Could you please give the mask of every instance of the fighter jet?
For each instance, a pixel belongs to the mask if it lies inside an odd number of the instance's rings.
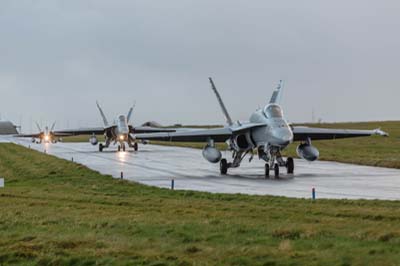
[[[282,91],[282,80],[275,90],[268,104],[252,113],[248,122],[234,122],[229,114],[217,89],[212,79],[208,78],[219,103],[228,125],[224,128],[170,133],[145,134],[137,135],[136,138],[143,140],[155,140],[181,142],[205,142],[206,144],[202,153],[204,158],[211,163],[220,163],[220,173],[225,176],[230,168],[234,168],[239,167],[243,159],[248,155],[250,156],[249,161],[251,161],[256,153],[261,160],[265,161],[265,177],[270,177],[270,170],[273,170],[275,177],[279,177],[280,167],[286,167],[287,173],[294,174],[294,160],[290,157],[285,160],[281,153],[288,145],[295,141],[301,142],[297,149],[297,153],[299,157],[308,161],[314,161],[318,159],[319,155],[319,151],[312,144],[312,140],[323,140],[343,138],[361,137],[375,135],[387,136],[389,135],[379,129],[371,130],[328,129],[293,126],[288,123],[284,116],[282,108],[279,103]],[[222,156],[221,151],[216,148],[215,142],[226,142],[232,153],[233,160],[229,162]]]
[[[32,138],[32,143],[38,143],[36,144],[45,143],[57,143],[57,142],[62,140],[62,137],[68,136],[68,134],[61,133],[57,132],[58,133],[54,132],[54,127],[55,129],[56,122],[54,122],[49,130],[49,126],[46,126],[43,131],[37,122],[36,125],[39,133],[29,134],[19,134],[14,136],[17,137],[25,137]]]
[[[173,132],[174,130],[158,128],[148,127],[134,127],[128,123],[130,123],[131,118],[135,105],[131,107],[127,115],[119,115],[112,125],[109,123],[103,111],[98,102],[96,102],[99,111],[103,121],[104,127],[90,128],[85,128],[68,130],[56,131],[61,134],[78,135],[91,135],[89,142],[94,146],[98,144],[99,142],[96,136],[103,134],[105,138],[105,143],[99,143],[99,151],[102,152],[104,148],[108,148],[112,142],[114,145],[118,144],[118,151],[126,151],[126,143],[132,148],[136,151],[138,150],[138,144],[135,138],[135,134],[140,133],[168,132]]]

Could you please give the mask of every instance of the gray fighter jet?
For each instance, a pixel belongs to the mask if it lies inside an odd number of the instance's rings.
[[[113,124],[109,124],[109,123],[103,111],[98,102],[96,103],[104,124],[104,127],[88,128],[84,128],[68,130],[57,131],[56,133],[61,134],[67,134],[71,136],[82,135],[91,135],[89,142],[94,146],[98,144],[98,140],[96,135],[104,134],[105,138],[105,144],[99,143],[99,151],[102,152],[104,148],[108,148],[111,143],[118,144],[118,151],[125,151],[126,147],[125,143],[136,151],[138,150],[138,144],[135,137],[135,134],[142,133],[167,132],[174,132],[174,130],[168,129],[149,127],[135,127],[129,124],[134,108],[134,106],[131,107],[129,111],[127,116],[123,115],[119,115]]]
[[[322,140],[344,138],[361,137],[375,135],[387,136],[389,135],[379,129],[373,130],[326,129],[295,126],[290,125],[284,117],[282,108],[279,104],[282,90],[282,80],[274,91],[271,99],[265,107],[254,112],[251,116],[249,122],[234,122],[228,112],[214,84],[213,80],[209,78],[213,90],[217,98],[228,125],[223,128],[193,131],[166,133],[140,134],[136,136],[137,139],[146,140],[155,140],[181,142],[203,142],[207,143],[204,148],[202,153],[204,158],[211,163],[220,163],[220,173],[223,175],[227,174],[228,169],[239,167],[243,159],[249,154],[251,161],[256,153],[260,159],[265,160],[265,176],[269,178],[270,170],[274,170],[275,177],[279,177],[279,173],[280,167],[286,167],[287,173],[294,174],[294,160],[290,157],[285,160],[281,155],[281,151],[294,141],[300,141],[301,143],[297,148],[297,152],[300,157],[308,161],[314,161],[318,159],[319,155],[319,151],[312,144],[312,140]],[[232,156],[233,160],[230,162],[223,158],[220,150],[215,147],[215,142],[227,142],[229,149],[233,152]]]
[[[42,129],[37,122],[36,125],[39,133],[27,134],[22,134],[14,135],[14,137],[17,137],[32,138],[32,143],[38,143],[36,144],[45,143],[57,143],[57,142],[62,140],[62,136],[63,137],[69,136],[69,134],[54,132],[54,127],[55,129],[56,122],[54,122],[50,129],[47,125],[42,131]]]

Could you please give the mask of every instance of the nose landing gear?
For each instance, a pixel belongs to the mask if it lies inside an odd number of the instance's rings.
[[[294,161],[292,157],[288,157],[286,161],[283,161],[282,158],[278,159],[277,158],[277,163],[273,164],[274,166],[273,168],[274,172],[274,176],[275,178],[279,178],[280,174],[280,167],[286,167],[287,171],[287,174],[293,174],[294,172]],[[269,163],[266,163],[265,166],[265,178],[270,178],[270,170],[272,170]]]

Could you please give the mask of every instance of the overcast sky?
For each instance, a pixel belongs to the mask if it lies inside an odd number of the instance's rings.
[[[292,122],[311,121],[313,109],[317,118],[333,121],[400,120],[400,2],[383,0],[291,1],[243,1],[225,0],[138,1],[32,0],[1,0],[0,6],[0,110],[3,119],[10,119],[18,124],[21,118],[25,131],[30,131],[30,119],[50,123],[56,119],[60,128],[102,124],[94,101],[99,100],[110,120],[120,113],[126,113],[133,102],[137,101],[134,117],[135,125],[152,119],[163,124],[179,123],[190,124],[222,124],[224,119],[206,78],[212,76],[235,120],[246,120],[255,109],[266,104],[279,80],[284,79],[285,85],[282,103],[287,119]]]

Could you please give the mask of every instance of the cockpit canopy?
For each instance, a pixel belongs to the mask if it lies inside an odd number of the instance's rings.
[[[126,119],[124,115],[120,115],[118,119],[119,119],[120,122],[125,122]]]
[[[264,110],[264,115],[268,118],[283,118],[283,114],[282,110],[280,106],[275,104],[271,104],[267,106],[266,106]]]

